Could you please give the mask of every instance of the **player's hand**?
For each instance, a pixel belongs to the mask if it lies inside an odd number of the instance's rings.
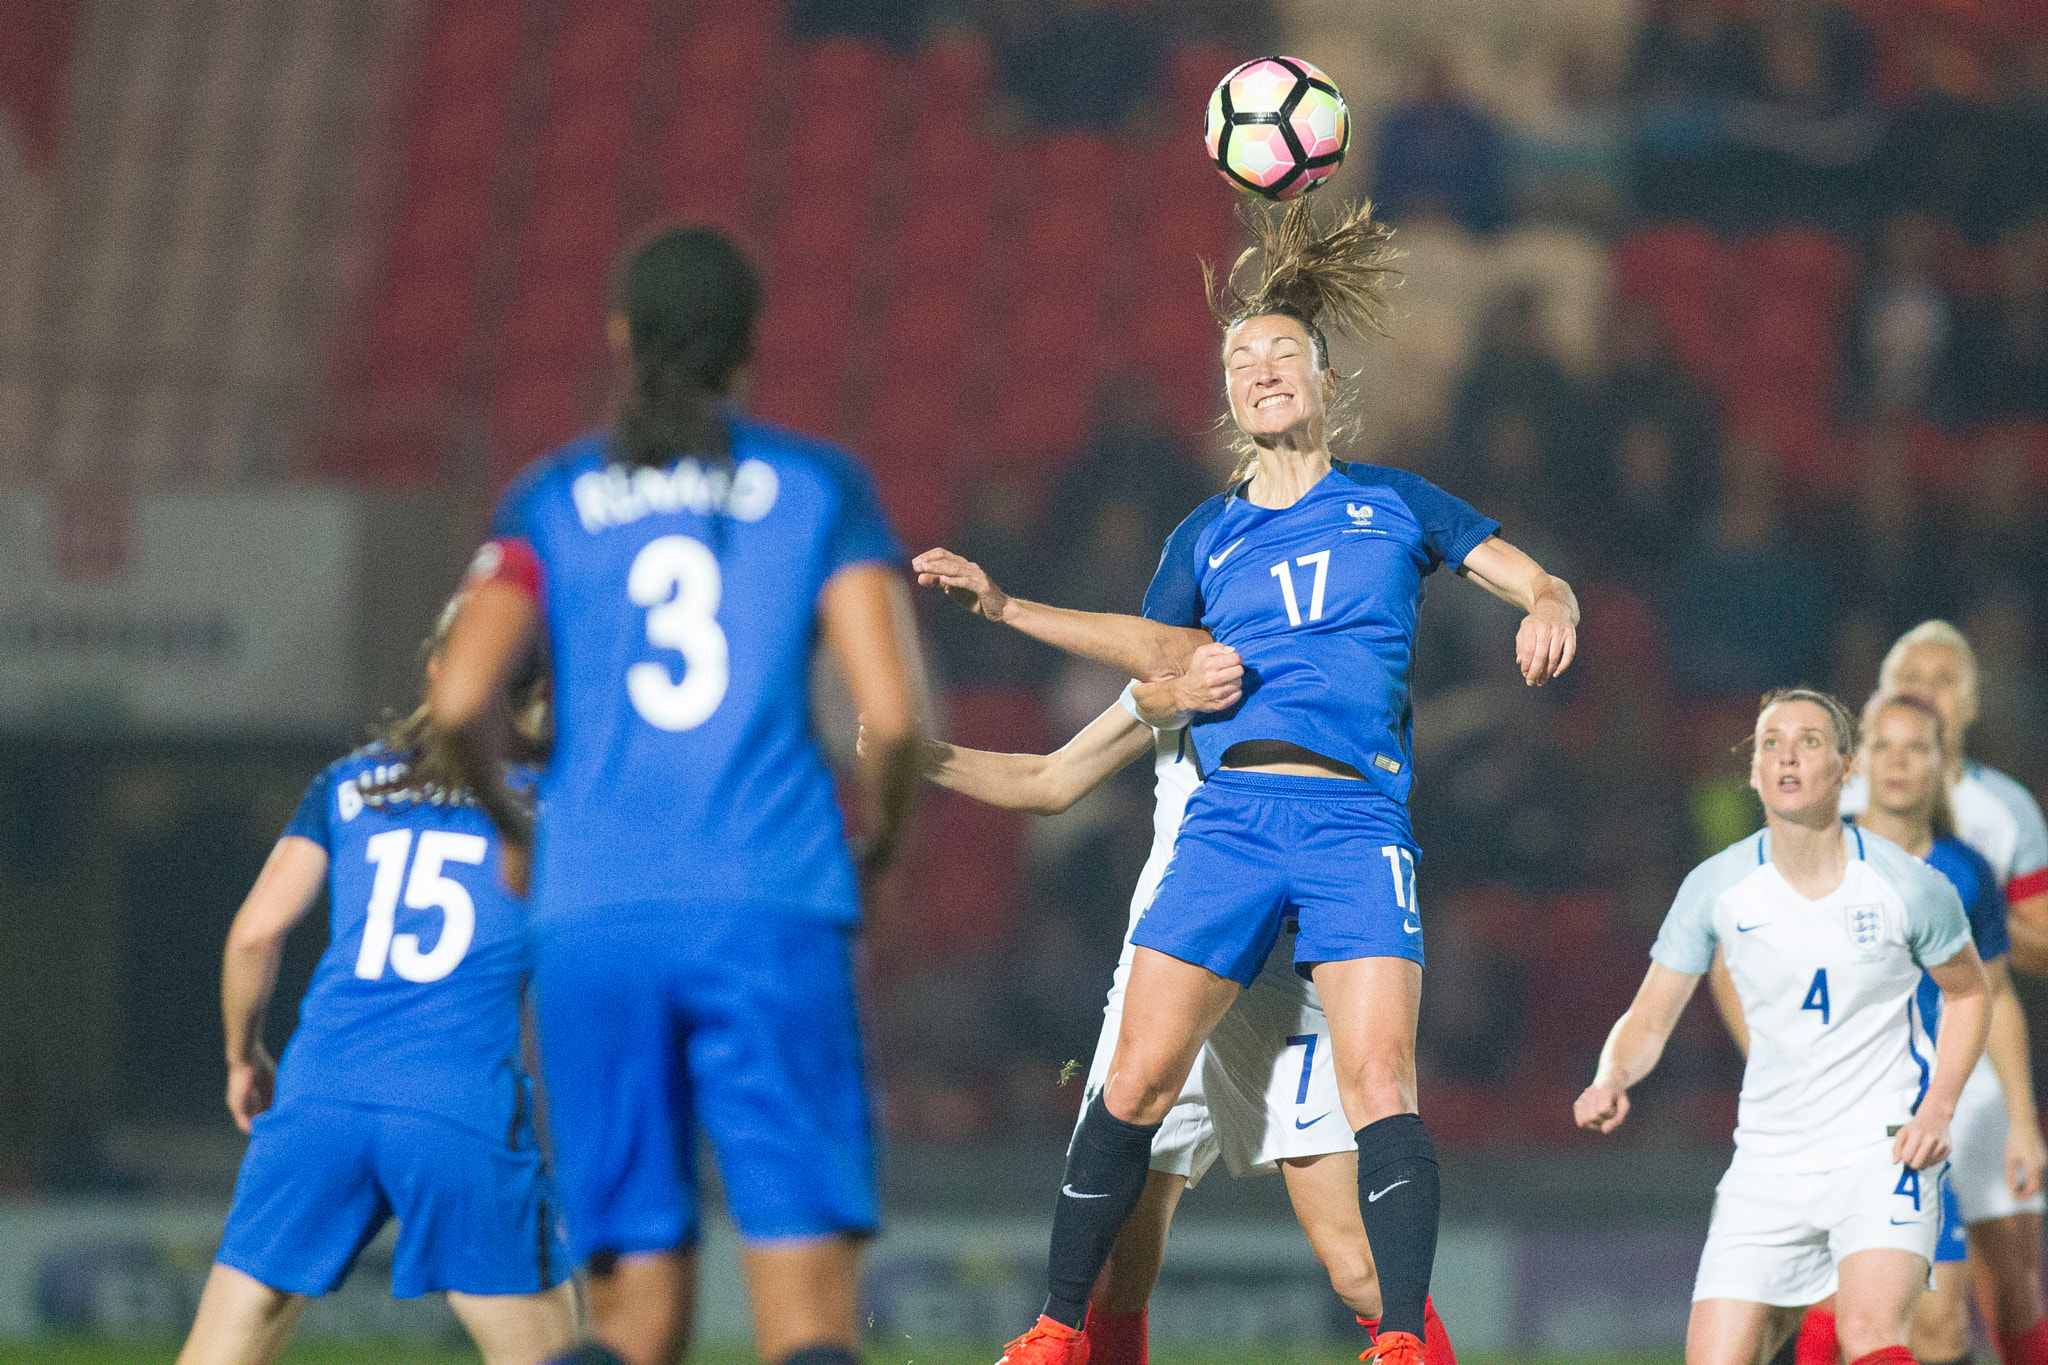
[[[953,747],[943,741],[927,738],[922,740],[919,751],[920,771],[926,774],[933,772],[943,765]],[[860,758],[868,758],[870,750],[870,739],[865,714],[857,717],[856,756]]]
[[[1574,1103],[1574,1118],[1579,1127],[1603,1134],[1612,1133],[1623,1123],[1630,1109],[1630,1102],[1624,1090],[1596,1082],[1586,1088]]]
[[[1540,686],[1563,673],[1569,666],[1576,652],[1576,629],[1565,608],[1549,601],[1542,601],[1522,621],[1516,640],[1516,661],[1527,685]]]
[[[226,1104],[238,1128],[245,1134],[251,1133],[253,1119],[271,1106],[275,1085],[275,1062],[259,1044],[249,1061],[229,1065]]]
[[[991,621],[1002,621],[1010,600],[991,580],[979,565],[943,548],[934,548],[915,557],[911,563],[920,586],[941,586],[954,601]]]
[[[515,896],[523,899],[528,896],[530,888],[532,850],[529,844],[506,838],[501,842],[500,875],[507,889]]]
[[[1949,1120],[1937,1113],[1931,1104],[1923,1103],[1920,1109],[1896,1134],[1891,1159],[1913,1170],[1923,1170],[1944,1160],[1950,1155]]]
[[[2016,1199],[2029,1199],[2043,1190],[2044,1171],[2048,1171],[2048,1147],[2037,1121],[2010,1125],[2005,1152],[2005,1167],[2009,1186]]]
[[[1211,643],[1199,646],[1194,652],[1187,671],[1171,680],[1175,707],[1180,711],[1203,712],[1220,711],[1235,705],[1242,699],[1243,661],[1237,651],[1226,644]]]

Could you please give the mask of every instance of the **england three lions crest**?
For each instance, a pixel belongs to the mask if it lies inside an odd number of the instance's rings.
[[[1878,956],[1885,944],[1886,914],[1883,904],[1848,905],[1844,911],[1845,927],[1848,939],[1860,958],[1870,961]]]

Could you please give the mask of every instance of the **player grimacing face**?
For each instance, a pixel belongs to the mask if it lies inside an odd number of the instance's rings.
[[[1888,690],[1920,696],[1933,704],[1951,735],[1960,736],[1977,717],[1978,703],[1974,688],[1955,649],[1947,644],[1931,641],[1913,645],[1904,654],[1886,685]]]
[[[1751,782],[1768,812],[1784,819],[1797,819],[1825,808],[1829,819],[1835,818],[1842,786],[1849,771],[1848,757],[1839,752],[1833,722],[1825,709],[1811,701],[1796,700],[1778,703],[1762,713],[1757,723]]]
[[[1906,705],[1886,705],[1873,722],[1864,748],[1864,770],[1870,786],[1872,804],[1890,815],[1920,821],[1929,820],[1943,781],[1943,755],[1937,739],[1935,718]]]
[[[1276,314],[1252,317],[1237,325],[1226,338],[1224,360],[1232,418],[1238,428],[1262,444],[1291,431],[1300,431],[1310,445],[1321,444],[1324,421],[1335,384],[1334,371],[1316,368],[1315,348],[1306,328],[1294,318]]]

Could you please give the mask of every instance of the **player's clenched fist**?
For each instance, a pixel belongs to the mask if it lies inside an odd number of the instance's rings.
[[[1576,651],[1576,627],[1562,609],[1545,603],[1524,618],[1518,631],[1516,642],[1517,664],[1528,685],[1538,686],[1563,673],[1569,666]]]
[[[1574,1104],[1574,1117],[1578,1126],[1604,1134],[1612,1132],[1622,1124],[1629,1110],[1629,1102],[1626,1092],[1611,1086],[1596,1083],[1587,1087]]]
[[[943,548],[934,548],[915,557],[912,562],[920,586],[940,586],[960,605],[992,621],[1002,621],[1009,600],[979,565]]]
[[[1951,1150],[1948,1131],[1950,1123],[1930,1104],[1924,1104],[1896,1134],[1891,1159],[1913,1170],[1923,1170],[1947,1159]]]
[[[1243,659],[1232,646],[1218,642],[1199,646],[1193,653],[1188,670],[1172,680],[1176,708],[1183,711],[1209,712],[1227,709],[1242,699]]]

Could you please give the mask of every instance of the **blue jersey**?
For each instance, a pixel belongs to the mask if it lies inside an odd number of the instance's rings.
[[[504,889],[499,876],[499,839],[488,818],[463,795],[452,802],[411,795],[366,799],[362,792],[403,772],[405,756],[374,743],[331,765],[315,780],[283,834],[317,842],[329,855],[330,941],[300,1007],[300,1020],[280,1065],[277,1100],[300,1096],[427,1111],[501,1140],[530,1114],[520,1039],[520,997],[529,962],[523,906]]]
[[[1424,579],[1442,564],[1455,568],[1500,525],[1418,476],[1394,469],[1341,462],[1292,507],[1264,509],[1242,497],[1242,485],[1203,503],[1173,532],[1145,598],[1144,615],[1174,626],[1203,627],[1245,659],[1244,697],[1230,710],[1195,715],[1190,732],[1204,771],[1216,771],[1230,746],[1246,740],[1282,740],[1351,765],[1390,796],[1405,802],[1410,788],[1411,709],[1408,678]]]
[[[538,925],[627,905],[776,908],[851,923],[858,915],[857,891],[831,776],[814,732],[808,692],[820,594],[830,577],[859,562],[899,562],[903,554],[879,507],[871,477],[850,455],[823,443],[734,416],[730,468],[684,457],[663,468],[630,468],[612,461],[608,433],[587,435],[527,470],[503,498],[488,554],[531,556],[551,653],[556,739],[542,782],[533,894]]]
[[[1945,875],[1956,888],[1968,915],[1973,940],[1980,958],[1987,963],[2010,953],[2007,901],[1988,862],[1971,847],[1950,834],[1936,838],[1924,861]],[[1931,975],[1923,974],[1919,989],[1919,1004],[1931,1036],[1938,1026],[1941,994]]]

